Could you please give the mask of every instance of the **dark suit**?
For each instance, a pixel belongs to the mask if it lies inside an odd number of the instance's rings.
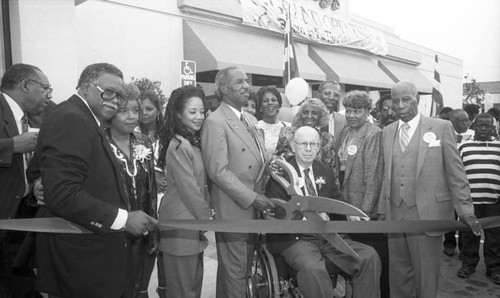
[[[267,234],[267,247],[273,253],[281,253],[289,265],[297,272],[298,283],[302,293],[307,297],[333,297],[333,289],[331,280],[325,266],[323,256],[327,258],[353,278],[353,298],[379,297],[379,279],[381,267],[380,260],[373,248],[352,240],[347,237],[343,237],[345,242],[359,255],[360,262],[359,271],[352,270],[353,266],[347,263],[352,261],[323,239],[311,234]],[[341,196],[334,182],[333,173],[330,168],[315,160],[312,167],[315,180],[321,176],[326,182],[324,186],[317,185],[316,188],[319,196],[330,198],[340,198]],[[273,198],[290,199],[283,188],[274,180],[270,180],[266,188],[266,196]],[[288,161],[300,175],[295,157]]]
[[[14,146],[13,137],[19,135],[19,130],[12,111],[6,100],[2,94],[0,94],[0,194],[0,219],[14,218],[19,217],[31,217],[37,209],[29,206],[27,198],[23,196],[26,189],[25,178],[25,172],[23,160],[23,154],[13,152]],[[25,296],[20,291],[34,290],[34,276],[32,272],[27,271],[28,276],[23,278],[15,276],[11,274],[12,264],[26,233],[22,232],[14,232],[0,231],[0,281],[7,283],[15,296]]]
[[[94,233],[81,235],[57,234],[37,234],[38,287],[40,291],[63,297],[119,297],[124,294],[127,278],[127,238],[124,232],[110,232],[110,228],[118,213],[118,208],[128,210],[128,203],[119,169],[109,145],[90,110],[79,96],[74,95],[67,101],[57,106],[43,125],[38,138],[37,151],[40,155],[41,170],[46,206],[44,215],[48,217],[59,216],[86,228]]]
[[[257,213],[252,205],[258,193],[263,193],[263,172],[265,162],[262,158],[255,140],[240,120],[224,101],[205,121],[201,132],[202,154],[207,173],[213,183],[211,190],[211,203],[216,213],[216,219],[257,219]],[[253,251],[253,235],[249,234],[227,233],[216,233],[216,239],[218,258],[217,287],[217,297],[246,297],[246,278],[247,262]],[[245,114],[247,120],[256,136],[261,148],[265,148],[262,134],[258,134],[253,126],[256,122],[255,118],[249,114]]]

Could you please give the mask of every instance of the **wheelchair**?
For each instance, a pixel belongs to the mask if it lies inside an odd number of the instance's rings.
[[[303,298],[297,283],[296,274],[286,262],[283,256],[279,255],[274,255],[270,253],[261,238],[255,247],[249,266],[247,274],[247,297],[252,298]],[[349,277],[330,261],[325,259],[326,267],[332,281],[334,289],[334,298],[348,298],[352,296],[352,289],[349,282]]]

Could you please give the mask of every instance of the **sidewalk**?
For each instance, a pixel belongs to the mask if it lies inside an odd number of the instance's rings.
[[[481,255],[481,260],[474,274],[468,279],[463,279],[456,276],[456,273],[461,266],[461,262],[458,258],[458,250],[453,257],[449,257],[443,254],[440,275],[440,286],[438,294],[438,298],[458,298],[462,297],[473,298],[500,298],[500,286],[493,283],[486,278],[486,272],[482,254]],[[202,298],[211,298],[215,297],[215,286],[217,266],[217,259],[214,236],[214,232],[208,232],[207,236],[209,240],[209,247],[205,250],[204,267],[204,277],[202,293]],[[157,279],[156,268],[152,276],[148,292],[150,298],[155,298],[159,296],[156,293]]]

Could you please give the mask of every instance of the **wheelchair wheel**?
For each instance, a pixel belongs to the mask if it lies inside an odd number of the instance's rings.
[[[280,297],[280,289],[278,276],[273,257],[268,251],[264,245],[257,245],[254,251],[248,271],[247,278],[247,297],[252,298],[276,298]]]

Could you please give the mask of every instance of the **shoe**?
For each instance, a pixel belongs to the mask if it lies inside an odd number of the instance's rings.
[[[455,249],[451,248],[444,248],[443,253],[444,251],[444,254],[450,257],[454,255],[455,251]]]
[[[500,285],[500,272],[494,272],[490,273],[486,273],[487,278],[493,282],[494,283],[498,285]]]
[[[475,271],[475,269],[470,267],[469,267],[464,266],[460,268],[457,273],[457,276],[461,278],[469,278]],[[499,277],[500,279],[500,276],[498,276]]]

